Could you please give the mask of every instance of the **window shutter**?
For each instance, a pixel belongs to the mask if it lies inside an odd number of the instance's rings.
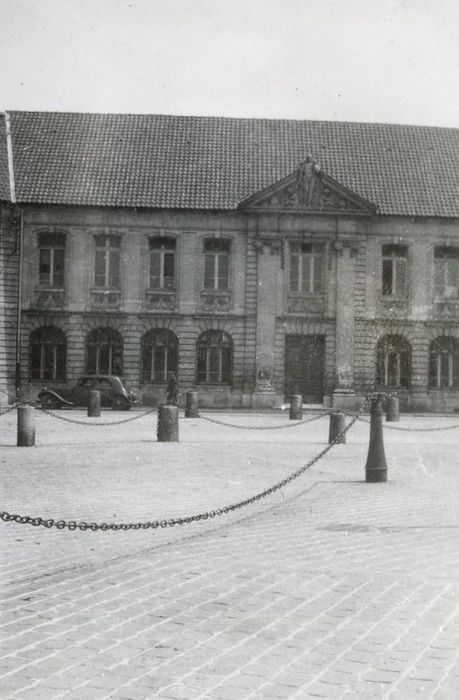
[[[60,249],[54,249],[54,259],[53,282],[53,287],[59,288],[63,288],[64,284],[64,264],[65,254],[64,250]]]
[[[51,274],[50,261],[51,253],[50,249],[40,249],[39,254],[39,285],[50,285],[50,272]]]
[[[407,292],[407,262],[405,258],[400,257],[395,259],[395,294],[398,296],[406,296]]]
[[[313,284],[313,291],[316,293],[321,293],[324,287],[324,255],[319,253],[314,256]]]
[[[389,258],[383,259],[382,266],[382,295],[391,295],[393,292],[393,284],[392,280],[393,268],[393,259]]]
[[[229,286],[229,255],[225,254],[218,254],[218,290],[227,290]]]
[[[175,253],[168,252],[164,254],[164,289],[174,289],[175,285]]]
[[[160,289],[160,281],[161,259],[161,253],[158,251],[150,251],[150,289]]]
[[[105,250],[97,249],[95,257],[95,286],[102,288],[106,286],[105,273]]]
[[[296,253],[291,253],[290,260],[290,290],[295,292],[300,291],[299,282],[299,255]]]
[[[111,248],[109,252],[109,288],[114,289],[120,289],[120,254],[119,250]]]
[[[206,253],[205,256],[204,284],[204,289],[215,289],[215,254],[211,253]]]

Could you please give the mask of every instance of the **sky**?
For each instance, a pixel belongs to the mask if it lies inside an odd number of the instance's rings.
[[[459,127],[459,0],[0,0],[0,110],[115,112],[406,123],[427,125]]]

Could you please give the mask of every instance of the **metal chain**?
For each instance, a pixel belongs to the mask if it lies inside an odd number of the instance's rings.
[[[75,419],[60,415],[54,412],[39,406],[34,406],[36,408],[44,413],[62,421],[74,424],[97,427],[103,427],[121,424],[131,422],[157,411],[156,407],[135,415],[128,418],[114,421],[96,422],[89,422]]]
[[[131,523],[99,523],[95,522],[56,520],[52,518],[47,518],[24,516],[17,514],[11,514],[5,511],[0,512],[0,519],[6,522],[15,522],[19,524],[29,524],[35,526],[43,526],[47,528],[67,529],[71,531],[78,529],[82,531],[90,530],[95,531],[112,531],[166,528],[214,518],[229,513],[256,502],[272,494],[295,480],[320,460],[350,429],[359,417],[358,413],[341,432],[329,444],[307,463],[274,485],[251,497],[234,504],[190,516],[160,520]]]
[[[388,425],[387,423],[383,423],[383,427],[388,429],[395,430],[411,432],[434,432],[439,431],[450,430],[459,428],[459,424],[455,424],[450,426],[439,427],[427,428],[410,428],[398,426]]]
[[[432,432],[448,430],[457,429],[459,428],[459,424],[456,424],[448,426],[427,428],[412,428],[390,425],[386,423],[388,422],[383,422],[383,427],[388,429],[395,430],[410,432]],[[370,419],[360,416],[358,420],[368,423],[370,422]]]
[[[246,430],[276,430],[289,428],[315,421],[330,414],[330,412],[325,412],[316,416],[295,422],[276,426],[246,426],[217,420],[201,414],[199,417],[208,422],[227,427]]]
[[[6,409],[0,412],[0,417],[1,417],[9,413],[18,407],[17,406],[16,404],[6,408]]]

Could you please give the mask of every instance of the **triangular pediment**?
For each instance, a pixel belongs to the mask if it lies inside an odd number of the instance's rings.
[[[239,204],[239,208],[254,210],[283,211],[319,213],[342,213],[346,212],[370,215],[377,213],[378,206],[371,203],[323,172],[320,167],[309,155],[293,173],[246,199]]]

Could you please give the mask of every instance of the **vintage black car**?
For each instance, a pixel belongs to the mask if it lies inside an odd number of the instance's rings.
[[[45,408],[58,408],[78,406],[87,407],[89,402],[89,391],[94,390],[100,391],[101,406],[121,410],[128,410],[134,405],[139,403],[139,399],[135,392],[126,389],[120,377],[112,375],[87,375],[80,378],[74,386],[62,385],[42,388],[38,395],[38,402]]]

